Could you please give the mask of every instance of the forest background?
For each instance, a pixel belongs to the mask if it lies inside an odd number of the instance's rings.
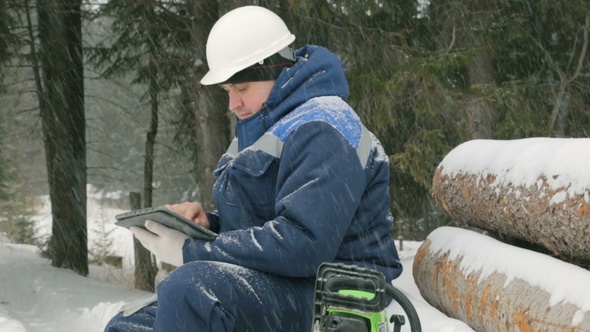
[[[142,207],[197,199],[212,209],[211,189],[215,164],[228,145],[235,124],[221,89],[199,86],[199,80],[206,71],[205,44],[208,33],[216,19],[235,7],[251,4],[265,6],[283,17],[296,37],[295,48],[308,43],[326,46],[342,58],[350,87],[350,103],[383,144],[392,164],[390,189],[395,220],[395,237],[422,241],[434,228],[453,224],[435,207],[430,193],[433,171],[449,150],[470,139],[514,139],[539,136],[556,137],[587,137],[590,126],[590,63],[589,58],[590,4],[587,0],[440,0],[423,1],[359,0],[223,0],[112,0],[102,3],[73,0],[0,0],[0,230],[16,242],[35,243],[33,217],[40,195],[50,195],[53,221],[51,241],[40,244],[55,266],[70,268],[83,275],[87,275],[86,192],[88,185],[105,193],[105,203],[129,208],[128,192],[141,192]]]

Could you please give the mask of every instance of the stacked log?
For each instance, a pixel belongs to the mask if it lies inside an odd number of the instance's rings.
[[[487,140],[476,140],[463,143],[448,154],[436,169],[433,180],[432,196],[445,213],[455,221],[495,233],[519,239],[545,247],[561,259],[583,266],[590,266],[590,139],[531,138],[511,141]]]
[[[443,227],[431,233],[415,256],[413,271],[415,281],[422,295],[430,304],[452,317],[462,320],[478,331],[590,331],[590,272],[567,262],[586,267],[590,266],[590,139],[533,138],[513,141],[477,140],[464,143],[449,153],[434,172],[432,194],[435,201],[448,216],[459,223],[545,247],[560,259],[508,245],[481,234],[466,230]]]
[[[431,233],[418,250],[414,260],[413,276],[423,298],[437,309],[450,316],[464,321],[476,331],[590,331],[590,272],[577,266],[559,260],[546,255],[508,245],[484,235],[460,228],[442,227]]]

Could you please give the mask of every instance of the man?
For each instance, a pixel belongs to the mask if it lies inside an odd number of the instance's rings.
[[[174,331],[310,331],[313,317],[314,280],[317,269],[322,262],[340,262],[379,270],[390,281],[399,276],[402,270],[391,233],[393,219],[390,210],[388,159],[377,139],[362,125],[358,117],[344,100],[348,97],[348,87],[339,58],[323,47],[308,45],[293,52],[288,46],[296,39],[277,15],[262,7],[246,6],[230,11],[214,25],[207,41],[207,58],[210,69],[200,83],[207,85],[219,85],[228,92],[230,110],[237,116],[236,137],[219,161],[213,194],[218,210],[207,214],[198,202],[167,205],[170,209],[218,233],[217,239],[209,242],[188,238],[183,234],[150,221],[145,224],[151,233],[139,228],[131,229],[137,238],[160,259],[179,267],[157,286],[158,301],[126,317],[120,313],[107,326],[107,331],[136,331],[141,330]]]

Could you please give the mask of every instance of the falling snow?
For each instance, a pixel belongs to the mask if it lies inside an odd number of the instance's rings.
[[[128,276],[132,275],[133,258],[132,237],[128,231],[114,226],[114,216],[122,211],[99,207],[90,196],[89,210],[89,244],[94,243],[97,235],[94,231],[103,221],[112,233],[114,251],[123,257],[123,269],[118,269],[106,266],[91,266],[89,278],[84,278],[70,271],[51,267],[49,261],[38,256],[36,247],[11,244],[0,238],[0,285],[0,332],[102,331],[105,324],[124,304],[134,301],[149,298],[152,294],[131,289]],[[590,139],[552,139],[539,138],[511,141],[491,141],[479,140],[465,143],[450,153],[441,164],[447,173],[468,171],[475,173],[486,171],[496,175],[496,185],[509,182],[529,187],[537,186],[539,174],[544,174],[552,188],[567,186],[567,194],[584,192],[584,197],[588,199],[590,155],[581,151],[590,151]],[[482,278],[493,273],[504,273],[508,280],[522,279],[551,293],[550,305],[564,302],[571,303],[581,308],[572,319],[573,325],[582,321],[590,309],[590,288],[578,286],[590,284],[590,272],[575,266],[541,254],[512,247],[475,233],[459,229],[443,227],[432,233],[430,250],[436,252],[449,252],[451,258],[461,256],[461,268],[465,273],[478,272]],[[405,241],[398,253],[405,268],[403,274],[392,283],[408,296],[418,311],[424,331],[473,331],[465,323],[448,317],[424,301],[413,279],[412,268],[415,254],[422,242]],[[49,204],[45,204],[45,208],[37,218],[40,232],[47,235],[50,229]],[[496,261],[482,260],[479,254],[483,250],[500,253]],[[388,309],[389,313],[397,313],[401,310],[394,302]],[[575,184],[568,178],[568,174],[576,174]],[[564,197],[552,197],[556,203]],[[407,326],[402,331],[410,331]]]
[[[107,322],[126,304],[151,298],[153,294],[132,289],[128,276],[132,275],[133,258],[132,235],[128,230],[114,226],[114,216],[124,211],[100,207],[90,196],[88,213],[89,217],[89,235],[94,236],[94,230],[104,221],[114,241],[112,250],[123,257],[123,269],[106,266],[91,266],[89,277],[84,278],[68,270],[51,267],[50,262],[38,256],[36,247],[6,243],[6,239],[0,239],[0,296],[0,332],[38,332],[71,331],[97,332],[102,331]],[[413,258],[421,242],[404,241],[404,250],[399,251],[405,270],[401,277],[394,281],[394,285],[403,291],[415,305],[423,323],[423,331],[473,331],[466,324],[446,316],[425,302],[422,298],[413,280],[412,271]],[[40,231],[47,235],[50,229],[49,203],[45,205],[38,218]],[[393,303],[388,309],[390,313],[399,313],[401,309]],[[240,272],[238,266],[235,273],[243,273],[244,269]]]

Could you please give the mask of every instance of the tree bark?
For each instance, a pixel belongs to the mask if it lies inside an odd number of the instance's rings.
[[[590,184],[583,181],[590,166],[590,156],[581,151],[568,151],[567,142],[586,143],[576,148],[587,146],[590,151],[590,139],[544,139],[534,149],[514,149],[518,141],[495,141],[504,146],[496,151],[477,151],[486,149],[476,141],[467,142],[449,153],[436,170],[433,178],[432,195],[435,201],[451,219],[475,227],[543,246],[563,260],[583,266],[590,265]],[[466,155],[470,155],[473,160],[480,160],[482,165],[491,165],[496,162],[506,161],[506,168],[501,173],[492,171],[491,168],[451,170],[453,163],[461,160]],[[557,174],[551,172],[550,161],[557,163],[567,162],[567,173]],[[525,174],[530,184],[511,181],[513,174]],[[528,153],[536,154],[543,153],[546,159],[540,163],[546,166],[544,171],[539,171],[539,155],[527,159]],[[582,154],[565,161],[573,152]],[[484,159],[487,152],[489,163]],[[580,174],[575,171],[583,170]]]
[[[135,288],[150,292],[155,292],[155,277],[157,272],[157,268],[152,259],[152,255],[150,251],[144,248],[140,241],[133,237],[134,250],[135,266],[134,274],[135,280]],[[129,192],[129,199],[131,210],[141,209],[141,195],[136,192]]]
[[[469,87],[464,101],[466,106],[460,110],[465,112],[465,125],[467,133],[472,139],[487,138],[492,138],[498,123],[498,119],[495,108],[489,102],[489,91],[497,89],[494,77],[494,65],[495,61],[493,47],[489,41],[489,29],[493,21],[497,24],[496,14],[502,2],[495,0],[465,1],[440,1],[432,0],[429,6],[429,13],[430,21],[436,25],[440,24],[436,39],[437,47],[440,52],[456,52],[470,56],[465,65],[465,72],[463,76],[467,81]]]
[[[469,96],[467,102],[467,127],[471,139],[493,138],[495,129],[497,125],[498,121],[495,110],[487,103],[485,99],[478,96]],[[494,72],[493,61],[490,55],[490,50],[482,46],[471,62],[467,67],[468,76],[472,89],[477,89],[489,85],[495,85],[492,73]]]
[[[214,1],[204,1],[192,0],[188,6],[191,16],[200,18],[191,29],[193,34],[192,39],[193,48],[196,59],[201,59],[200,64],[193,66],[194,76],[190,78],[193,84],[188,85],[195,88],[191,90],[185,89],[184,107],[186,111],[194,115],[193,120],[195,145],[197,150],[195,171],[199,190],[199,200],[206,210],[216,210],[212,195],[212,190],[215,179],[213,173],[220,157],[225,151],[229,144],[229,120],[227,114],[227,103],[221,92],[216,86],[210,87],[204,87],[198,83],[207,71],[205,63],[205,45],[209,32],[218,17],[211,14],[219,11],[218,4]]]
[[[555,303],[554,298],[560,298],[563,293],[574,293],[578,287],[588,287],[571,275],[590,281],[590,272],[541,254],[507,245],[471,231],[444,227],[432,232],[416,253],[413,268],[413,276],[423,298],[429,303],[447,315],[465,322],[477,331],[590,331],[590,316],[578,301],[570,302],[566,299]],[[562,271],[565,277],[555,281],[571,292],[546,290],[551,287],[537,287],[537,274],[542,275],[547,271]],[[524,255],[532,262],[538,261],[543,262],[542,266],[530,263],[531,269],[521,276],[522,266],[504,265],[507,252],[512,256]],[[483,269],[476,269],[471,265],[474,260],[482,263]],[[533,280],[527,280],[526,275],[532,276]]]
[[[159,89],[156,77],[158,72],[153,68],[149,84],[148,93],[150,97],[150,108],[151,112],[150,123],[146,136],[144,163],[144,208],[152,207],[153,201],[153,177],[154,169],[155,147],[156,137],[158,132],[159,120],[159,103],[158,99],[159,93]]]
[[[71,269],[84,276],[88,274],[87,223],[86,208],[86,153],[83,74],[81,19],[81,0],[38,0],[37,9],[39,22],[40,62],[43,75],[42,84],[43,91],[39,92],[40,99],[39,103],[43,130],[52,214],[52,237],[49,243],[49,251],[53,266]]]
[[[464,25],[459,43],[461,47],[474,48],[474,54],[471,62],[467,64],[467,75],[471,88],[476,90],[486,86],[491,86],[495,85],[494,76],[494,60],[492,56],[491,47],[483,31],[482,32],[470,25]],[[487,138],[492,138],[498,121],[495,110],[485,99],[473,93],[467,100],[467,113],[468,117],[467,125],[469,133],[472,139]],[[485,17],[491,17],[493,12],[497,10],[499,2],[491,0],[486,1],[469,1],[468,4],[473,13],[486,13]]]

